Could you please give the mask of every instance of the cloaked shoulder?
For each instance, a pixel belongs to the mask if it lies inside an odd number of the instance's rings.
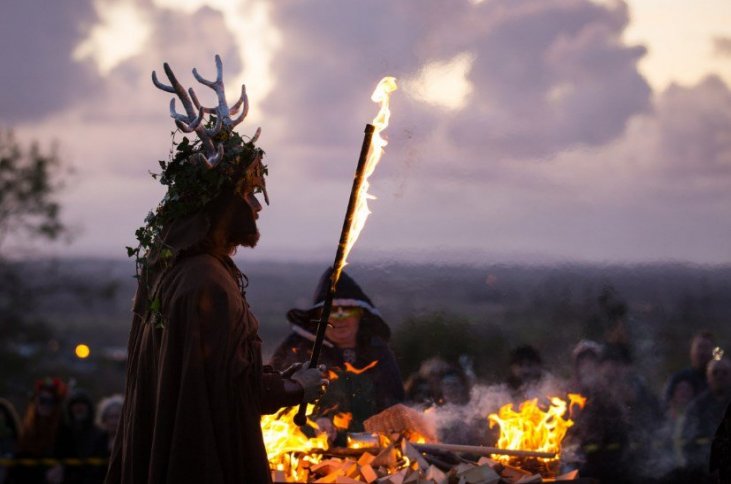
[[[224,289],[237,289],[235,280],[227,268],[222,260],[212,255],[203,253],[184,258],[176,264],[175,273],[175,279],[180,278],[184,279],[185,285],[191,289],[207,289],[218,286]]]

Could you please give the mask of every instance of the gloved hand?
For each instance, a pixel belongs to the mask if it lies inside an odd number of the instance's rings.
[[[309,403],[313,402],[322,396],[326,390],[329,384],[329,379],[322,377],[325,370],[325,365],[321,365],[317,368],[311,368],[307,367],[299,369],[292,374],[290,378],[300,384],[303,389],[303,403]]]
[[[287,378],[291,379],[292,375],[304,365],[305,364],[301,362],[297,362],[292,364],[288,367],[282,371],[281,370],[280,374],[283,378]]]

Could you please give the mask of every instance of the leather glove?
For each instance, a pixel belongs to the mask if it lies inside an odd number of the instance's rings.
[[[290,378],[300,384],[303,389],[303,403],[310,403],[320,398],[326,390],[330,381],[322,376],[325,369],[325,365],[321,365],[317,368],[301,368],[294,372]]]

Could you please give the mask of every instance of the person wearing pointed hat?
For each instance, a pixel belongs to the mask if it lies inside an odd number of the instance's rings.
[[[363,290],[349,274],[342,272],[337,288],[321,354],[319,360],[335,373],[327,392],[318,403],[319,423],[327,429],[329,425],[325,420],[339,413],[347,412],[352,414],[349,431],[360,431],[364,420],[390,406],[403,401],[405,397],[401,376],[394,354],[388,344],[392,332],[380,312]],[[309,360],[317,326],[328,288],[332,268],[328,268],[323,274],[316,289],[312,305],[304,309],[292,309],[286,314],[292,331],[275,351],[270,363],[275,369],[283,369],[295,363]]]

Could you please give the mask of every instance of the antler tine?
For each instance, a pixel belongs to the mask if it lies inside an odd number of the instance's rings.
[[[244,84],[242,84],[241,89],[241,94],[238,100],[234,105],[229,108],[229,114],[232,115],[236,114],[243,102],[244,107],[244,111],[248,113],[248,97],[246,92],[246,88]]]
[[[160,89],[167,92],[172,93],[176,93],[175,89],[172,86],[168,86],[160,82],[157,78],[156,72],[153,69],[152,76],[152,80],[154,85]]]
[[[192,87],[187,90],[188,91],[192,100],[194,104],[197,109],[203,109],[204,112],[209,114],[213,114],[217,113],[215,108],[202,107]]]
[[[237,112],[239,105],[243,104],[242,111],[240,115],[236,118],[232,120],[229,125],[232,128],[238,125],[244,120],[248,113],[249,108],[248,97],[246,93],[245,87],[246,86],[242,85],[242,93],[240,98],[234,106]]]
[[[207,162],[211,168],[215,167],[223,159],[224,151],[224,147],[222,143],[220,143],[217,147],[217,153],[213,156],[207,159]]]
[[[217,149],[215,154],[209,157],[207,157],[201,153],[198,153],[197,157],[209,168],[215,168],[220,162],[223,158],[224,149],[223,144],[218,144]]]
[[[180,130],[186,133],[189,133],[197,130],[204,118],[204,112],[203,108],[199,108],[198,114],[192,121],[189,116],[178,114],[175,109],[175,98],[172,98],[170,102],[170,114],[172,118],[174,118],[176,124]]]
[[[192,72],[195,78],[201,83],[214,90],[216,93],[218,100],[218,106],[216,109],[216,115],[223,120],[227,126],[230,124],[229,111],[226,101],[223,81],[222,62],[220,56],[216,54],[215,58],[217,73],[216,81],[209,81],[202,77],[195,67]]]
[[[261,127],[258,127],[253,137],[251,138],[250,143],[255,144],[258,139],[261,133]]]
[[[164,70],[170,82],[170,85],[163,84],[158,80],[155,70],[152,74],[152,79],[155,86],[164,91],[176,94],[181,101],[187,113],[187,116],[177,113],[175,109],[175,98],[172,99],[170,105],[170,114],[175,121],[176,126],[184,132],[188,133],[195,131],[201,141],[203,149],[207,154],[215,156],[216,148],[210,137],[209,133],[202,124],[206,110],[200,106],[196,98],[196,106],[194,107],[189,96],[185,89],[178,81],[168,63],[163,63]]]
[[[216,81],[209,81],[204,78],[197,72],[197,68],[193,68],[193,74],[196,79],[201,83],[211,88],[215,88],[217,84],[222,84],[222,62],[220,56],[216,54],[215,59],[217,71],[217,76]]]
[[[171,83],[174,92],[180,99],[190,119],[194,119],[197,113],[190,100],[187,93],[174,74],[168,63],[164,63],[163,66],[166,74]]]

